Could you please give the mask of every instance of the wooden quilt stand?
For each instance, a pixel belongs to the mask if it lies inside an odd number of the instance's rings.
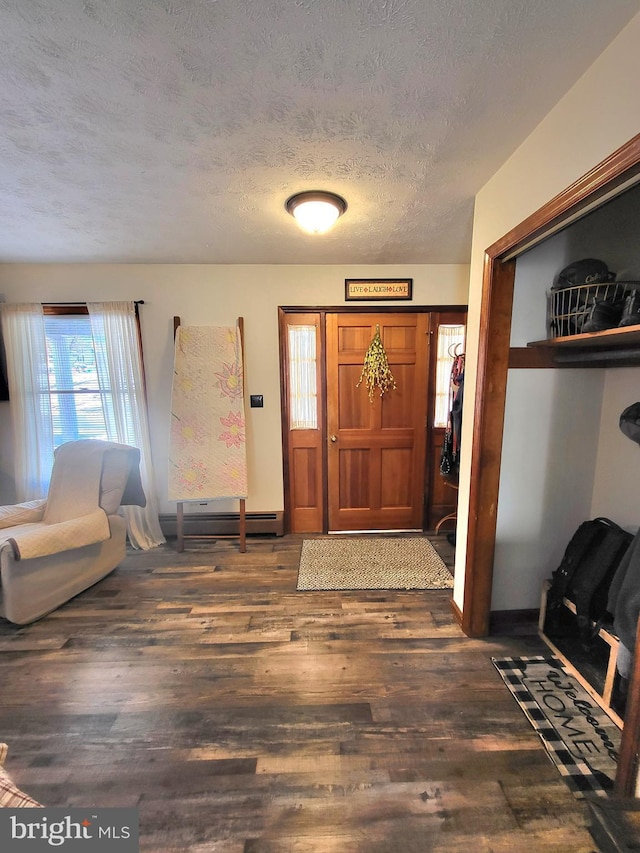
[[[177,505],[177,549],[180,553],[184,551],[184,544],[185,540],[195,539],[204,540],[211,539],[238,538],[233,534],[188,534],[184,532],[184,502],[178,500]],[[241,554],[246,552],[246,503],[244,498],[239,498],[239,548]],[[242,317],[239,317],[237,321],[240,336],[243,359],[243,395],[244,393],[244,322]],[[173,320],[174,326],[174,340],[178,328],[181,324],[181,320],[179,316],[174,316]]]

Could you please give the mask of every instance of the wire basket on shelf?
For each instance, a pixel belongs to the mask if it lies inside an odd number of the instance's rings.
[[[548,337],[552,338],[579,334],[583,332],[583,326],[594,303],[599,302],[617,303],[625,299],[632,290],[640,288],[640,282],[630,281],[613,281],[594,284],[585,284],[550,290],[547,295],[547,327]]]

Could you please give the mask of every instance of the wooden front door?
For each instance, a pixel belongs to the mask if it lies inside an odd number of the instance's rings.
[[[327,313],[326,325],[327,441],[328,510],[330,531],[367,530],[422,529],[423,519],[428,377],[429,317],[427,313],[377,314]],[[377,389],[370,400],[365,380],[358,386],[366,353],[378,326],[396,388],[381,395]]]

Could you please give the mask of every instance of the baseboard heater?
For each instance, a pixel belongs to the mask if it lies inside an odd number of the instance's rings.
[[[216,513],[184,513],[184,533],[188,535],[225,536],[239,535],[240,516],[238,512]],[[246,512],[246,531],[248,535],[273,535],[280,536],[284,535],[283,511],[274,512]],[[176,514],[161,514],[159,518],[162,531],[165,537],[172,538],[177,537],[177,521]]]

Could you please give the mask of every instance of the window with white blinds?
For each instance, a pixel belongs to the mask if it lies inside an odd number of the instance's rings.
[[[99,387],[94,340],[89,315],[51,315],[44,318],[47,355],[47,365],[54,439],[54,448],[68,441],[88,438],[107,440],[109,435],[115,434],[115,425],[108,429],[109,419],[113,420],[112,394],[109,388]]]

